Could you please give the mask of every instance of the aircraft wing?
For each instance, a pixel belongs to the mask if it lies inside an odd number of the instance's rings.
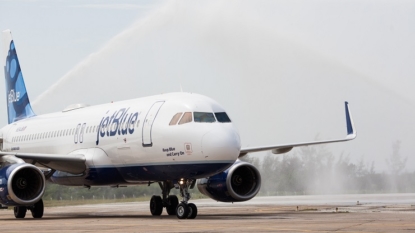
[[[313,145],[331,143],[347,141],[355,139],[357,135],[354,125],[353,120],[351,116],[348,104],[348,102],[345,102],[346,123],[347,127],[347,135],[346,137],[342,139],[330,140],[320,141],[306,142],[296,143],[277,145],[264,146],[258,147],[253,147],[241,148],[240,154],[239,157],[242,157],[251,152],[255,152],[271,150],[273,154],[280,154],[288,152],[294,147]]]
[[[24,160],[25,162],[33,164],[39,164],[42,166],[56,170],[62,171],[74,174],[78,174],[83,173],[86,169],[85,160],[86,162],[85,156],[81,154],[71,154],[67,155],[57,154],[52,154],[30,153],[8,152],[0,152],[0,156],[10,155]]]

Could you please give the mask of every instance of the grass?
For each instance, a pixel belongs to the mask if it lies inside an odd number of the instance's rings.
[[[80,200],[82,199],[76,200],[44,200],[44,206],[47,207],[68,206],[80,205],[93,204],[115,203],[131,202],[148,201],[149,201],[149,197],[138,197],[140,198],[135,198],[115,199],[90,199]]]
[[[52,200],[44,199],[44,206],[47,207],[69,206],[80,205],[94,204],[115,203],[135,202],[150,201],[151,197],[152,196],[148,196],[144,197],[129,198],[109,199],[101,199],[97,198],[93,199],[87,199],[81,200],[83,199],[69,200]],[[193,200],[206,198],[207,197],[201,194],[192,194],[192,198]],[[180,196],[178,196],[180,202],[181,199]]]

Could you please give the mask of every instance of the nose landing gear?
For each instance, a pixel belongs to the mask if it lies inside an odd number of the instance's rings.
[[[192,219],[196,218],[197,214],[197,209],[196,205],[192,203],[188,203],[189,199],[190,200],[191,196],[188,190],[190,188],[189,187],[193,188],[195,184],[195,180],[189,180],[191,179],[187,180],[180,180],[179,183],[180,193],[183,199],[181,203],[177,206],[176,212],[176,216],[180,219]]]

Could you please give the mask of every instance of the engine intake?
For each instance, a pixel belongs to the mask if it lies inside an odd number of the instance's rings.
[[[215,200],[223,202],[235,202],[246,201],[256,196],[260,189],[261,183],[261,177],[259,172],[253,165],[246,162],[237,161],[229,168],[223,172],[208,178],[198,179],[197,186],[200,192],[206,195]]]
[[[41,170],[35,166],[27,163],[21,163],[19,164],[15,164],[9,165],[0,169],[0,200],[1,204],[8,205],[31,205],[39,201],[44,194],[45,186],[45,178]]]

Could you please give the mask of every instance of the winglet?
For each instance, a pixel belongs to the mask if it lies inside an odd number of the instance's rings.
[[[351,140],[352,139],[356,138],[357,134],[355,130],[355,129],[352,117],[349,109],[349,105],[347,101],[346,100],[345,105],[346,120],[347,130],[347,139]]]

